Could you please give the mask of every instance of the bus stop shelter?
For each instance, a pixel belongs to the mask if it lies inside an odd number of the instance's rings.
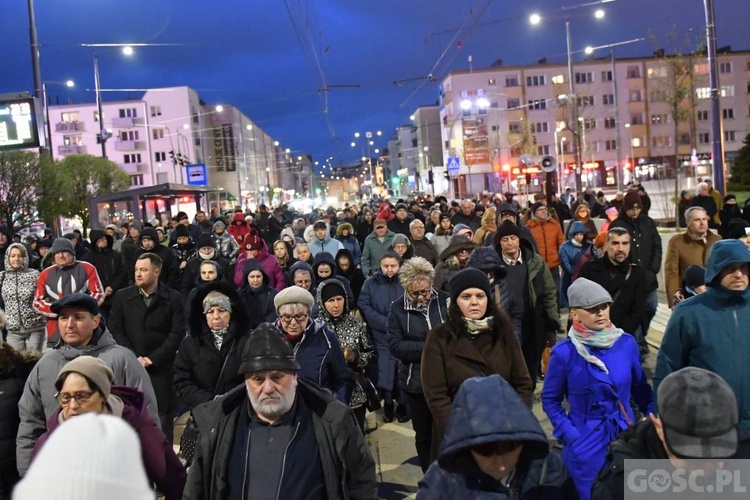
[[[131,220],[139,220],[144,221],[156,218],[162,223],[167,221],[180,210],[192,214],[209,206],[213,198],[217,198],[225,192],[222,187],[198,186],[169,183],[165,183],[152,186],[144,187],[102,195],[92,198],[89,205],[90,220],[92,229],[101,229],[110,224],[120,225]]]

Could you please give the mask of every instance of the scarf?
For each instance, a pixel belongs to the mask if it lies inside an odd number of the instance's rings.
[[[429,306],[432,301],[438,298],[438,292],[433,288],[431,288],[431,294],[423,304],[420,304],[411,300],[407,293],[404,294],[404,303],[406,308],[412,310],[416,311],[426,316],[427,316],[429,310]]]
[[[586,361],[597,366],[609,375],[608,368],[601,360],[589,352],[584,345],[601,349],[612,347],[614,344],[624,332],[622,329],[616,327],[611,323],[606,327],[599,331],[591,330],[585,327],[579,321],[574,321],[572,326],[569,331],[568,336],[575,347],[578,354]]]
[[[228,326],[224,328],[219,330],[211,330],[213,337],[214,344],[218,350],[220,350],[226,333],[228,330]]]
[[[466,323],[467,329],[470,335],[475,336],[484,331],[488,330],[492,327],[494,323],[494,319],[491,315],[482,319],[476,319],[464,318]]]

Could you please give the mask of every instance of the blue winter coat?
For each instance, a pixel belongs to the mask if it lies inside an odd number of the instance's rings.
[[[563,442],[563,458],[583,500],[590,498],[590,491],[597,474],[604,462],[608,445],[635,419],[630,405],[631,393],[642,413],[653,412],[653,401],[652,392],[640,363],[638,346],[634,338],[628,334],[623,334],[610,348],[600,349],[585,347],[608,367],[609,375],[579,355],[569,338],[559,343],[552,349],[541,398],[544,410],[553,425],[554,435]],[[566,412],[561,403],[564,398],[568,400],[570,412]],[[627,413],[627,419],[623,413],[623,408]]]
[[[584,240],[580,247],[572,243],[573,236],[579,232],[586,234],[586,227],[579,221],[573,221],[569,233],[570,239],[561,245],[558,253],[562,270],[562,277],[560,298],[561,302],[561,307],[568,307],[567,291],[572,283],[572,276],[581,257],[592,245],[592,243]]]
[[[328,328],[323,320],[317,319],[310,319],[301,339],[294,347],[295,357],[300,365],[299,376],[311,380],[322,387],[331,390],[338,400],[348,405],[354,386],[353,378],[345,360],[341,346],[336,335]],[[276,325],[280,330],[284,331],[280,320],[276,320]]]
[[[750,367],[748,363],[750,356],[750,337],[746,328],[750,321],[750,287],[742,291],[733,291],[721,286],[718,276],[722,269],[729,264],[750,262],[750,255],[743,242],[736,240],[721,240],[712,245],[706,264],[706,292],[679,303],[674,309],[667,325],[657,359],[654,381],[654,392],[656,393],[662,380],[671,373],[687,366],[702,368],[720,375],[734,390],[739,407],[740,427],[746,432],[750,432]]]
[[[430,466],[424,477],[419,483],[418,500],[443,499],[465,500],[478,499],[542,498],[546,500],[551,499],[576,498],[575,492],[559,454],[550,450],[546,436],[534,414],[516,393],[512,386],[499,375],[466,379],[460,388],[452,407],[445,434],[440,449],[439,459]],[[516,466],[515,475],[508,488],[479,470],[468,449],[479,444],[516,440],[524,445]]]
[[[422,394],[422,386],[420,373],[422,353],[428,332],[433,328],[445,322],[447,315],[447,302],[449,294],[443,291],[437,291],[434,299],[429,302],[426,314],[419,312],[403,295],[401,299],[392,302],[388,316],[388,326],[387,339],[390,352],[399,362],[398,379],[399,387],[403,390],[410,393]]]
[[[360,244],[356,237],[352,235],[345,237],[337,234],[336,239],[341,242],[344,248],[350,251],[353,257],[355,266],[360,265],[361,259],[362,254]]]
[[[392,355],[389,349],[387,334],[388,328],[388,315],[393,301],[402,297],[404,292],[398,280],[398,274],[391,278],[386,277],[379,269],[372,278],[366,280],[359,297],[358,305],[366,325],[371,330],[378,354],[378,377],[377,386],[385,390],[393,390],[395,386],[396,358]]]

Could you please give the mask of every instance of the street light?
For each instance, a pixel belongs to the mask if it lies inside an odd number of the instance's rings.
[[[373,132],[369,131],[365,131],[365,137],[367,141],[367,159],[370,181],[370,198],[372,198],[374,193],[374,185],[372,171],[371,152],[371,148],[374,144],[373,138]],[[357,139],[361,137],[361,133],[357,131],[354,133],[354,137]],[[377,130],[374,134],[379,137],[382,135],[382,131]],[[351,147],[356,147],[356,142],[351,142]],[[362,146],[362,152],[364,152],[364,146]]]
[[[94,60],[94,69],[95,89],[97,113],[99,124],[99,134],[102,152],[102,157],[106,159],[106,141],[109,137],[104,134],[102,105],[101,90],[99,70],[97,53],[95,52],[93,56]],[[128,46],[123,46],[123,54],[127,56],[132,56],[133,52],[132,48]]]
[[[75,84],[73,80],[68,80],[64,82],[50,81],[46,82],[42,82],[42,94],[44,113],[46,124],[46,133],[47,135],[46,140],[50,158],[54,159],[52,143],[51,124],[49,114],[49,106],[46,85],[49,84],[63,85],[69,88],[74,87]]]

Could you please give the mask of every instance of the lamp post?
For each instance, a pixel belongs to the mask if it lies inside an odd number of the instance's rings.
[[[722,194],[726,193],[725,186],[722,124],[721,119],[719,79],[716,40],[714,5],[713,0],[704,0],[704,6],[706,22],[707,53],[708,57],[711,112],[711,144],[713,179],[714,185]]]
[[[629,134],[628,135],[630,156],[629,161],[631,168],[631,175],[635,177],[635,160],[633,144],[631,124],[627,123],[623,126],[628,130]]]
[[[610,52],[613,93],[613,106],[615,111],[614,116],[615,120],[616,166],[616,173],[617,187],[618,191],[622,191],[622,165],[621,142],[619,118],[618,80],[615,71],[616,69],[614,47],[639,42],[646,39],[641,37],[635,39],[594,47],[588,47],[583,51],[588,55],[593,54],[594,50],[609,48]]]
[[[47,84],[55,84],[64,85],[69,88],[74,86],[75,84],[72,80],[68,80],[65,82],[58,82],[52,81],[46,82],[42,82],[42,96],[45,120],[46,122],[46,140],[50,158],[54,159],[52,144],[51,124],[49,114],[49,105],[46,87]]]
[[[368,166],[370,181],[370,198],[373,198],[374,189],[372,169],[371,156],[371,148],[374,144],[373,135],[374,134],[379,137],[382,136],[382,131],[378,130],[376,132],[366,131],[365,136],[367,144],[367,152]],[[355,132],[354,135],[355,139],[359,139],[361,136],[361,132]],[[351,142],[352,147],[356,147],[356,142]],[[362,146],[362,153],[364,153],[364,146]]]
[[[99,122],[99,134],[102,152],[102,157],[106,159],[106,141],[108,138],[108,133],[106,137],[103,122],[102,102],[101,93],[101,88],[98,61],[98,56],[95,51],[93,56],[94,62],[95,97],[96,97],[97,114]],[[122,51],[125,56],[133,56],[133,49],[129,46],[123,46]]]

